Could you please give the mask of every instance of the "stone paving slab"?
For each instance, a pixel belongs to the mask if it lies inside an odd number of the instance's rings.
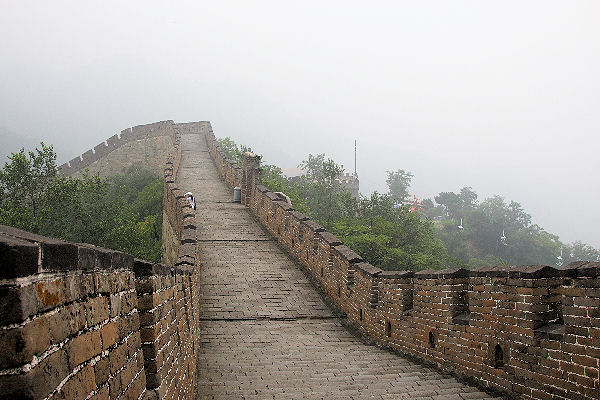
[[[331,312],[315,292],[313,286],[296,266],[272,241],[262,242],[247,241],[227,242],[200,242],[199,258],[201,263],[201,302],[202,318],[274,318],[325,317],[332,316]]]
[[[201,327],[200,376],[199,399],[236,398],[279,398],[283,399],[314,398],[379,399],[411,398],[438,399],[491,399],[492,397],[447,377],[374,346],[366,345],[344,329],[338,319],[326,320],[266,321],[203,321]]]
[[[180,170],[186,173],[178,175],[178,182],[185,183],[184,190],[192,190],[197,200],[197,237],[199,244],[202,318],[225,319],[267,318],[332,317],[331,312],[316,293],[310,282],[286,254],[282,253],[272,238],[251,215],[245,206],[225,200],[228,192],[225,184],[220,178],[208,153],[185,150],[186,144],[184,136],[184,148]],[[204,186],[220,188],[214,198],[210,198],[210,191],[203,190]],[[192,149],[202,148],[203,141],[187,144]],[[203,168],[193,168],[187,166],[190,159]],[[192,179],[202,175],[202,180]]]
[[[247,211],[245,206],[238,203],[219,203],[211,204],[209,209],[204,202],[200,201],[197,205],[198,231],[198,240],[204,241],[209,240],[227,240],[231,241],[238,240],[272,240],[270,236],[257,221],[252,218]]]
[[[199,358],[199,379],[197,397],[203,399],[423,399],[431,400],[456,399],[492,399],[489,395],[387,351],[365,344],[347,331],[324,303],[304,274],[254,219],[245,207],[231,202],[232,192],[220,178],[208,152],[204,137],[197,135],[182,135],[182,158],[177,183],[182,190],[193,192],[197,200],[197,211],[201,289],[201,342]]]

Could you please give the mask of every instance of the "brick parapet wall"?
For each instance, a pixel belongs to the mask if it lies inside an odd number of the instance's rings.
[[[295,210],[279,196],[260,184],[260,174],[255,166],[250,166],[254,171],[245,171],[232,161],[227,159],[217,144],[213,133],[210,129],[206,136],[210,153],[220,173],[231,186],[239,186],[248,191],[246,203],[265,228],[308,272],[326,293],[333,304],[346,315],[349,324],[381,345],[418,358],[484,386],[521,398],[544,399],[598,399],[600,395],[600,263],[574,263],[564,270],[543,266],[486,267],[474,270],[412,271],[383,271],[365,262],[333,235]],[[253,175],[259,178],[250,184],[242,178]]]
[[[80,245],[49,239],[12,228],[0,226],[0,241],[3,269],[1,273],[0,296],[1,311],[0,346],[2,353],[0,368],[0,398],[12,396],[35,399],[56,398],[140,398],[145,392],[144,360],[140,345],[139,324],[134,274],[132,270],[133,258],[127,254],[86,245]]]
[[[200,306],[199,291],[199,271],[196,271],[197,259],[196,220],[194,211],[178,186],[176,179],[181,161],[181,134],[201,134],[209,128],[208,122],[173,124],[174,146],[167,159],[164,171],[163,216],[163,228],[167,223],[175,234],[174,241],[163,236],[163,249],[165,255],[173,254],[172,260],[167,257],[164,261],[173,267],[157,266],[151,263],[139,262],[145,271],[137,276],[136,285],[138,293],[142,294],[140,304],[141,337],[146,369],[147,389],[152,391],[158,399],[169,398],[193,398],[195,394],[197,357],[199,341]]]
[[[120,252],[46,238],[0,225],[0,243],[4,266],[0,288],[1,309],[0,346],[3,355],[0,361],[0,397],[17,396],[34,399],[67,398],[193,398],[196,381],[195,371],[198,351],[199,321],[198,275],[193,267],[184,263],[174,267],[142,261]]]
[[[164,244],[176,252],[172,266],[136,260],[130,255],[85,244],[75,244],[44,237],[9,227],[0,226],[0,347],[0,398],[11,397],[29,399],[77,398],[108,399],[124,398],[139,399],[194,398],[195,394],[200,315],[199,304],[199,274],[196,268],[196,224],[195,215],[176,187],[175,180],[181,159],[180,134],[201,133],[209,128],[206,122],[173,125],[174,147],[165,166],[165,189],[164,213],[177,238],[177,243]],[[129,140],[142,134],[148,135],[148,129],[125,130],[121,137]],[[161,132],[158,128],[149,133],[157,135]]]

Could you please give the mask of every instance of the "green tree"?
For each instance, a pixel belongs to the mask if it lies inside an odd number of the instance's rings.
[[[460,202],[461,208],[467,208],[471,209],[477,207],[477,194],[473,191],[471,187],[463,187],[458,195]]]
[[[423,214],[428,217],[434,219],[438,219],[444,215],[445,215],[445,210],[443,206],[439,205],[435,205],[432,199],[428,198],[422,201],[421,204],[423,207]]]
[[[13,154],[0,172],[0,223],[43,235],[74,242],[82,242],[124,251],[151,261],[160,261],[161,253],[162,212],[163,182],[148,172],[133,166],[122,175],[107,179],[85,173],[76,179],[56,174],[56,156],[51,146],[45,146],[42,142],[42,148],[27,154],[23,151]]]
[[[425,198],[427,199],[422,200],[421,204],[425,210],[431,209],[435,207],[433,200],[429,198]]]
[[[309,154],[307,160],[303,160],[298,167],[306,171],[306,178],[313,181],[319,179],[323,172],[323,166],[325,162],[325,154],[319,154],[315,155]]]
[[[374,191],[369,198],[362,198],[359,203],[358,210],[358,214],[363,220],[367,221],[369,227],[373,228],[375,219],[378,217],[388,220],[394,220],[395,216],[394,207],[394,203],[391,197],[385,194],[381,194],[376,191]]]
[[[237,164],[241,166],[243,161],[243,154],[246,152],[252,152],[252,149],[250,147],[243,145],[238,145],[229,137],[224,138],[218,138],[217,143],[229,159],[234,160]]]
[[[344,172],[343,166],[337,165],[333,160],[329,159],[323,163],[322,173],[319,180],[325,190],[327,202],[326,203],[326,222],[328,227],[331,224],[335,209],[333,208],[338,204],[335,204],[336,196],[341,193],[341,185],[338,178]]]
[[[237,155],[238,148],[236,143],[230,137],[226,137],[224,138],[219,138],[217,139],[217,143],[218,145],[227,156],[228,157],[232,159],[236,159]]]
[[[262,182],[271,192],[281,192],[286,194],[290,199],[294,208],[302,213],[309,214],[309,209],[304,199],[302,190],[294,183],[289,181],[283,174],[281,169],[274,165],[263,165],[262,168],[263,175],[262,176]]]
[[[347,200],[346,196],[339,180],[339,176],[344,172],[343,166],[336,164],[333,160],[329,159],[322,161],[320,166],[316,165],[317,160],[323,160],[322,155],[315,156],[309,155],[309,159],[301,164],[306,166],[307,174],[300,179],[299,187],[303,197],[308,207],[312,212],[311,216],[326,227],[330,229],[332,222],[343,216],[344,211]]]
[[[600,250],[595,248],[588,244],[581,241],[576,241],[567,245],[563,249],[563,260],[565,264],[575,261],[593,261],[600,262]]]
[[[42,206],[42,199],[48,187],[57,176],[56,157],[52,146],[46,146],[42,141],[41,149],[37,148],[33,151],[26,152],[23,148],[17,153],[13,153],[0,172],[0,218],[5,224],[22,227],[27,230],[35,230],[39,221],[39,213]]]
[[[436,235],[432,221],[422,217],[417,213],[409,212],[409,206],[394,208],[394,202],[389,195],[382,195],[374,191],[370,198],[361,199],[356,214],[348,216],[334,224],[333,231],[347,246],[351,248],[372,264],[384,269],[409,269],[413,270],[442,268],[450,262],[455,266],[456,260],[449,260],[443,243]]]
[[[409,196],[408,190],[410,186],[413,174],[407,171],[401,169],[394,171],[386,171],[387,175],[386,183],[388,187],[390,197],[395,201],[403,202],[407,200]]]
[[[461,200],[459,195],[453,192],[441,192],[436,196],[434,198],[435,202],[443,206],[445,210],[446,215],[452,218],[456,218],[459,212],[461,205]]]

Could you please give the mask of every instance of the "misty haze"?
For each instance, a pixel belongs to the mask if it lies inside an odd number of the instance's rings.
[[[167,119],[179,121],[210,120],[217,135],[253,147],[267,163],[286,168],[295,167],[310,154],[324,153],[353,173],[354,140],[358,141],[357,164],[361,194],[368,198],[373,190],[386,194],[386,171],[402,169],[414,174],[409,193],[423,199],[471,186],[481,201],[495,194],[520,203],[535,223],[567,243],[579,240],[600,248],[600,237],[596,233],[600,218],[593,202],[600,194],[595,174],[600,165],[597,156],[600,100],[599,59],[598,5],[592,1],[569,4],[562,2],[511,2],[496,6],[467,1],[460,5],[437,2],[430,4],[382,4],[366,7],[334,2],[317,10],[308,5],[255,4],[246,7],[211,4],[141,5],[12,4],[3,8],[0,44],[4,54],[0,122],[3,155],[44,142],[54,145],[61,164],[128,126]]]
[[[0,20],[0,282],[0,398],[29,399],[431,399],[546,399],[599,400],[600,384],[600,215],[598,211],[600,158],[600,2],[544,0],[489,2],[470,0],[344,2],[219,1],[45,2],[28,0],[3,4]]]

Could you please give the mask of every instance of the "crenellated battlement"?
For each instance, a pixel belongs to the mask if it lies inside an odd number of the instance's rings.
[[[173,143],[175,139],[175,123],[171,120],[144,125],[140,125],[122,130],[120,134],[116,134],[112,136],[105,141],[97,145],[92,149],[88,150],[81,155],[74,158],[68,162],[59,166],[59,172],[67,176],[72,175],[79,171],[89,167],[94,163],[105,157],[115,150],[120,148],[124,145],[139,140],[146,140],[163,136],[169,137]],[[199,127],[203,122],[187,123],[186,125],[195,126]]]

